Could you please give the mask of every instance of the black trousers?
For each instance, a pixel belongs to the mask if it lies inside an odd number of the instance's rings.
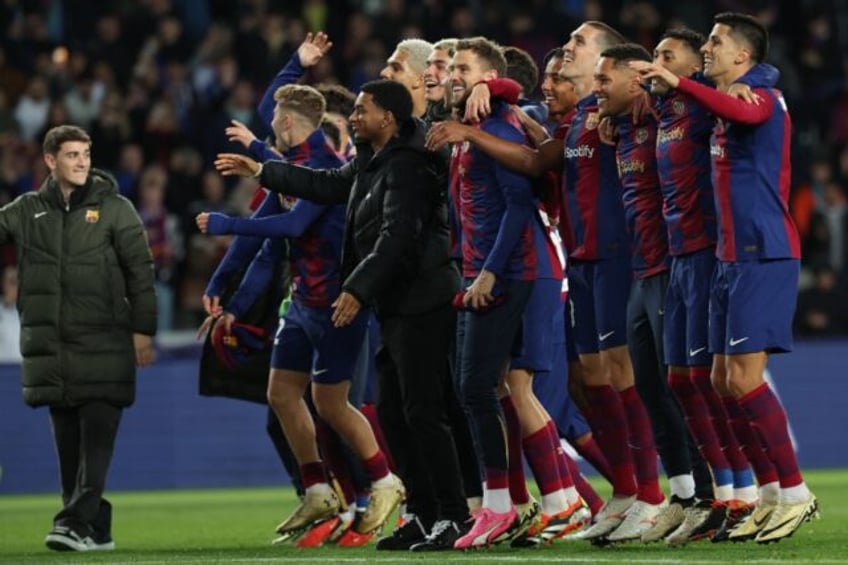
[[[103,497],[107,476],[113,453],[113,449],[123,409],[100,401],[67,408],[50,407],[50,416],[54,442],[58,458],[62,491],[63,509],[54,517],[54,525],[70,527],[81,535],[110,535],[111,525],[111,506]]]
[[[633,281],[628,307],[628,344],[634,372],[636,388],[649,416],[658,453],[667,477],[692,473],[696,488],[696,497],[711,500],[713,491],[711,474],[686,426],[682,411],[668,386],[667,373],[663,352],[663,311],[669,275],[665,272],[645,279]]]
[[[449,304],[437,310],[417,316],[398,316],[381,320],[382,343],[376,354],[376,365],[379,382],[377,409],[381,425],[402,479],[408,485],[411,509],[426,525],[440,519],[463,521],[468,514],[456,447],[448,417],[446,396],[452,392],[448,358],[455,330],[456,314]]]

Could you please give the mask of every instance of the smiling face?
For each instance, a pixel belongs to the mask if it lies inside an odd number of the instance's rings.
[[[636,72],[623,65],[616,65],[616,60],[603,56],[598,63],[594,75],[593,92],[597,97],[600,117],[615,116],[625,113],[630,110],[633,101],[638,92],[639,86]]]
[[[445,88],[449,74],[447,69],[452,59],[447,51],[439,49],[434,49],[431,53],[427,60],[427,66],[424,74],[425,96],[428,101],[437,102],[443,100],[446,92]]]
[[[547,62],[541,87],[544,103],[548,110],[550,118],[557,121],[574,108],[577,101],[574,82],[561,73],[563,58],[553,57]]]
[[[562,70],[576,80],[587,80],[591,79],[595,66],[603,49],[601,42],[602,31],[588,24],[581,24],[570,36],[568,41],[563,46],[564,53]]]
[[[465,103],[474,85],[483,80],[494,78],[498,74],[489,68],[485,70],[481,60],[474,51],[467,49],[456,52],[450,66],[449,81],[451,92],[451,102],[453,106],[458,107]]]
[[[380,132],[387,126],[390,119],[390,113],[376,105],[370,93],[361,92],[357,97],[354,105],[354,109],[349,118],[349,122],[355,138],[356,142],[370,142],[374,141],[380,137]]]
[[[55,180],[62,186],[80,187],[86,183],[91,167],[91,156],[90,143],[79,141],[66,141],[60,145],[55,155],[48,153],[44,154],[44,159]]]
[[[676,38],[668,37],[659,42],[654,51],[653,62],[667,69],[679,77],[687,77],[700,70],[702,66],[700,54],[694,52],[686,42]],[[650,87],[653,94],[663,94],[669,90],[668,84],[652,79]]]
[[[700,50],[704,57],[704,74],[715,81],[719,81],[722,77],[734,74],[743,57],[744,46],[731,35],[731,28],[724,24],[716,24],[713,28],[707,41]]]

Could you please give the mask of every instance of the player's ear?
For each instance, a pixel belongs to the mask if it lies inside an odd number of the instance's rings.
[[[632,93],[637,92],[642,90],[640,77],[638,73],[633,73],[632,77],[629,84],[629,92]]]
[[[48,170],[52,172],[56,166],[56,156],[49,153],[44,153],[43,155],[44,161],[48,168]]]

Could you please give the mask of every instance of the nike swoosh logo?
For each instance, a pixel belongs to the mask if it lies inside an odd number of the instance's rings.
[[[705,347],[701,347],[697,349],[690,349],[689,354],[690,357],[693,357],[702,352],[707,348]]]
[[[604,341],[615,333],[615,331],[610,331],[610,332],[603,334],[599,334],[598,336],[600,341]]]
[[[41,212],[38,212],[34,214],[34,218],[37,219],[47,214],[46,210]]]
[[[761,528],[766,525],[771,517],[772,513],[773,512],[769,512],[761,519],[757,519],[757,518],[752,516],[752,519],[756,527]]]
[[[744,337],[742,338],[737,339],[731,338],[729,341],[729,345],[732,347],[737,345],[749,339],[749,337]]]
[[[329,370],[327,369],[319,369],[321,370],[316,370],[312,372],[313,376],[316,376],[327,372]]]

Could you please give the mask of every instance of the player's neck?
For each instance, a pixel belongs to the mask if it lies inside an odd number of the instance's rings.
[[[737,81],[751,70],[754,65],[736,68],[714,79],[716,83],[716,89],[723,92],[727,92],[731,85]]]
[[[70,183],[66,180],[58,179],[54,176],[54,179],[62,195],[64,203],[68,204],[74,191],[79,187]]]
[[[381,151],[398,132],[398,128],[392,127],[386,130],[382,130],[371,140],[370,144],[375,155]]]
[[[289,150],[300,145],[306,141],[315,130],[308,130],[304,129],[296,129],[291,131],[289,138],[287,141],[288,146],[286,150]]]
[[[586,78],[576,78],[572,79],[574,84],[574,89],[578,102],[586,98],[592,94],[593,78],[590,76]]]
[[[428,102],[426,98],[426,95],[423,89],[413,90],[413,107],[412,116],[418,118],[422,118],[427,114]]]

